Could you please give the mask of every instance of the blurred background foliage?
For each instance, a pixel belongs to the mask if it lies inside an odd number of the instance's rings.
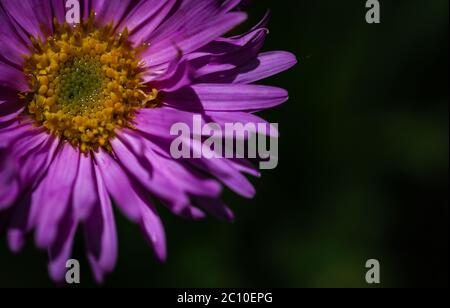
[[[139,229],[117,213],[120,244],[119,262],[115,272],[109,276],[104,286],[143,287],[365,287],[365,261],[376,257],[381,263],[382,287],[448,286],[449,235],[448,188],[448,60],[449,2],[445,0],[409,0],[381,1],[382,21],[380,25],[370,25],[365,22],[365,1],[304,0],[294,1],[254,0],[248,9],[251,17],[242,31],[258,21],[269,7],[272,11],[270,31],[265,50],[290,50],[298,56],[299,64],[293,69],[264,82],[288,88],[291,100],[281,107],[262,114],[271,121],[281,123],[280,164],[276,170],[264,172],[262,178],[254,180],[258,193],[254,200],[245,200],[227,192],[224,197],[238,217],[232,225],[210,218],[200,222],[191,222],[173,216],[163,208],[159,208],[166,227],[169,252],[168,263],[158,264],[141,235]],[[54,287],[46,272],[46,254],[35,249],[30,240],[25,251],[16,256],[10,253],[3,238],[0,245],[0,287],[23,286]],[[82,261],[82,286],[95,286],[84,253],[81,235],[77,240],[74,256]]]

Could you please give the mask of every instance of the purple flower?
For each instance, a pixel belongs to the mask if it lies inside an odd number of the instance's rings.
[[[26,234],[33,231],[36,246],[49,252],[49,274],[56,281],[64,280],[66,260],[70,259],[74,236],[79,226],[85,237],[87,256],[97,281],[101,282],[115,267],[118,247],[115,222],[112,207],[113,201],[125,216],[141,226],[144,235],[161,261],[167,257],[164,230],[154,204],[156,199],[169,208],[174,214],[193,219],[202,219],[206,212],[227,220],[233,220],[233,213],[220,199],[222,185],[245,197],[254,197],[254,188],[243,174],[259,175],[258,171],[246,159],[173,159],[170,153],[171,125],[179,122],[191,125],[194,114],[200,114],[204,120],[222,125],[227,122],[266,123],[253,113],[284,103],[288,97],[286,90],[252,83],[288,69],[296,63],[295,56],[287,52],[259,52],[267,35],[267,17],[247,33],[229,37],[223,37],[246,19],[246,14],[237,10],[240,0],[81,0],[81,24],[67,25],[65,0],[0,0],[0,232],[5,232],[10,248],[17,252],[23,247]]]

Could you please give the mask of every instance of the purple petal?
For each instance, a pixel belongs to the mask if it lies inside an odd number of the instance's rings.
[[[46,34],[42,33],[41,29],[41,25],[44,25],[48,30],[52,31],[52,14],[51,5],[49,0],[3,0],[2,4],[7,13],[29,34],[35,37],[41,37],[42,39],[46,39]]]
[[[229,161],[232,165],[234,168],[243,173],[244,173],[257,177],[261,177],[261,173],[260,172],[251,162],[246,159],[230,159]]]
[[[219,124],[224,132],[223,136],[227,138],[231,138],[235,139],[234,132],[231,132],[233,134],[227,135],[231,133],[226,130],[226,124],[235,124],[239,123],[246,127],[248,126],[249,133],[258,133],[276,138],[280,137],[279,136],[279,132],[277,128],[263,119],[255,115],[250,113],[240,112],[206,112],[205,114],[211,122]],[[260,130],[260,126],[264,126],[264,129]]]
[[[235,38],[220,38],[209,44],[198,51],[188,56],[191,61],[191,64],[196,68],[195,73],[195,78],[210,74],[217,73],[238,68],[244,65],[251,60],[255,58],[262,47],[268,32],[268,29],[257,29],[241,37]]]
[[[215,198],[197,197],[194,198],[198,205],[203,208],[213,215],[220,219],[230,222],[234,220],[234,215],[231,209],[227,207],[223,201],[219,199]]]
[[[148,38],[149,42],[154,42],[172,36],[176,33],[179,33],[186,29],[191,29],[200,25],[204,25],[209,22],[215,20],[219,17],[227,13],[241,1],[235,0],[228,1],[218,0],[206,0],[201,1],[197,0],[185,0],[183,1],[179,1],[179,5],[172,15],[165,20],[163,24]]]
[[[70,258],[72,251],[73,243],[77,225],[76,220],[73,215],[71,211],[67,211],[67,213],[62,220],[60,225],[55,243],[50,247],[49,251],[49,255],[50,261],[48,267],[49,273],[51,277],[54,281],[61,282],[64,280],[67,271],[66,267],[66,263]]]
[[[114,151],[120,161],[131,174],[148,190],[157,196],[164,202],[173,213],[194,219],[200,219],[204,217],[203,213],[189,204],[189,199],[185,191],[184,191],[161,170],[163,166],[159,164],[154,167],[142,155],[142,153],[151,154],[150,150],[146,144],[144,138],[140,138],[131,142],[133,153],[122,143],[117,139],[112,142]],[[141,158],[139,162],[137,158]]]
[[[87,255],[94,274],[95,278],[99,283],[103,282],[104,276],[107,273],[111,272],[114,268],[117,261],[118,245],[116,227],[110,199],[98,167],[94,165],[100,204],[94,208],[90,216],[87,220],[84,226],[86,244],[87,246]]]
[[[206,172],[210,173],[216,177],[231,189],[238,194],[244,197],[249,198],[253,198],[256,192],[252,184],[248,181],[246,177],[241,174],[227,159],[223,158],[222,159],[218,158],[219,159],[192,159],[188,160],[188,162]],[[211,155],[214,153],[206,153],[207,149],[203,148],[201,143],[192,140],[192,148],[195,153],[203,153],[207,155]]]
[[[52,9],[57,20],[59,24],[62,24],[66,22],[66,10],[65,6],[67,1],[65,0],[51,0],[52,8]]]
[[[25,233],[20,230],[14,229],[12,229],[8,231],[7,236],[8,245],[11,251],[15,253],[17,253],[21,251],[25,245]]]
[[[21,122],[18,118],[17,120],[13,122],[7,127],[0,129],[0,148],[3,147],[7,147],[16,140],[27,134],[32,133],[35,129],[33,127],[31,122]]]
[[[117,204],[131,220],[140,224],[148,241],[152,246],[158,258],[163,261],[166,257],[166,250],[165,237],[163,227],[154,207],[150,202],[148,197],[139,186],[131,180],[128,176],[112,158],[101,150],[96,156],[96,160],[98,163],[98,167],[101,171],[105,184],[109,192],[117,202]]]
[[[25,239],[26,233],[30,231],[28,227],[28,219],[30,211],[31,203],[31,195],[29,192],[25,192],[22,197],[18,199],[14,208],[9,209],[11,214],[9,218],[8,229],[8,234],[7,236],[10,249],[14,252],[19,252],[23,247],[25,243]]]
[[[6,149],[0,149],[0,210],[3,210],[11,205],[17,197],[19,192],[19,183],[17,177],[17,172],[15,164],[13,162],[13,158],[9,154]]]
[[[274,107],[283,103],[288,100],[288,94],[286,90],[280,88],[267,86],[255,85],[221,84],[198,84],[190,87],[187,87],[175,92],[163,94],[162,100],[165,105],[186,110],[211,111],[243,111],[254,112]]]
[[[79,162],[79,152],[70,145],[66,144],[59,151],[49,168],[48,173],[40,184],[37,190],[33,193],[32,200],[33,204],[31,217],[35,220],[37,230],[35,236],[37,246],[44,248],[51,246],[55,241],[57,234],[58,226],[71,203],[72,195]]]
[[[40,180],[43,175],[47,172],[48,167],[51,163],[53,159],[56,150],[59,143],[58,139],[50,135],[45,138],[43,143],[29,154],[20,158],[19,162],[21,167],[19,176],[22,185],[33,185]]]
[[[94,206],[98,205],[98,196],[96,184],[96,181],[92,159],[91,155],[80,155],[80,162],[78,172],[75,183],[73,198],[73,205],[75,213],[78,219],[84,221],[90,214]]]
[[[176,58],[180,51],[184,54],[194,51],[231,30],[236,26],[243,22],[247,17],[245,13],[229,13],[204,24],[198,26],[180,30],[172,35],[154,43],[154,44],[150,46],[143,57],[148,66],[154,66],[162,63],[169,62],[173,59]]]
[[[246,64],[230,70],[226,70],[203,76],[196,81],[200,83],[238,83],[247,84],[267,78],[289,69],[297,63],[296,57],[289,52],[278,51],[272,52],[262,53],[255,59]]]
[[[7,122],[17,119],[22,114],[25,109],[25,107],[21,107],[23,108],[17,109],[17,110],[10,113],[4,116],[0,116],[0,123]]]
[[[155,109],[149,109],[141,110],[136,119],[136,127],[145,134],[149,134],[149,138],[154,138],[156,141],[162,137],[165,141],[163,146],[166,153],[170,153],[170,143],[175,137],[169,135],[171,125],[175,123],[185,123],[192,128],[192,113],[175,110],[168,108],[157,108]],[[178,161],[186,162],[216,177],[234,191],[243,196],[250,198],[254,196],[255,190],[251,184],[239,171],[232,162],[225,158],[219,159],[187,159]],[[189,147],[191,152],[198,156],[204,154],[214,156],[211,150],[202,147],[202,144],[190,137],[186,142]],[[170,157],[170,154],[166,154]]]
[[[168,159],[157,154],[152,143],[147,141],[144,137],[129,130],[125,130],[120,134],[118,136],[123,142],[122,146],[128,145],[132,152],[138,157],[155,167],[153,171],[155,172],[154,177],[164,177],[168,179],[168,181],[174,183],[178,187],[191,194],[200,195],[204,195],[212,197],[217,197],[221,192],[221,187],[214,181],[209,180],[192,169],[188,169],[172,159]],[[138,151],[140,141],[142,143],[144,151]],[[117,141],[115,144],[119,146]]]
[[[151,87],[159,90],[160,91],[165,91],[170,92],[175,91],[191,84],[193,79],[191,75],[192,69],[189,65],[191,65],[185,60],[179,63],[178,59],[172,62],[169,66],[168,71],[164,73],[164,78],[162,79],[160,78],[152,82],[153,77],[155,79],[160,76],[157,76],[153,73],[144,77],[144,80],[147,82],[151,81]],[[174,62],[176,66],[172,69],[172,65]],[[151,69],[150,72],[154,72]]]
[[[140,204],[142,212],[142,218],[140,222],[141,229],[142,229],[147,240],[153,249],[157,257],[161,261],[165,261],[167,257],[167,251],[165,233],[163,225],[153,205],[149,201],[145,200],[147,202]]]
[[[106,189],[116,202],[118,206],[129,219],[133,221],[138,221],[140,218],[141,212],[137,204],[139,202],[138,197],[134,191],[133,183],[131,179],[116,161],[108,154],[101,150],[97,153],[95,153],[95,159],[103,179]]]
[[[128,7],[132,1],[130,0],[110,1],[112,0],[97,0],[92,2],[92,8],[96,14],[96,19],[100,21],[105,24],[112,22],[116,25],[120,23],[126,12]]]
[[[7,64],[0,62],[0,87],[5,87],[13,89],[19,91],[27,91],[29,88],[23,72]]]
[[[23,112],[25,107],[23,102],[20,102],[16,91],[9,89],[0,87],[0,122],[7,122],[13,120],[18,119],[19,115]]]
[[[139,2],[133,9],[124,19],[118,28],[119,31],[123,31],[126,27],[130,32],[130,40],[136,43],[140,43],[146,40],[167,16],[170,11],[176,3],[176,0],[148,0]]]
[[[2,7],[0,7],[0,55],[12,63],[19,67],[23,64],[24,60],[23,55],[28,55],[30,52],[19,36],[16,32],[14,27],[9,17],[7,16]]]

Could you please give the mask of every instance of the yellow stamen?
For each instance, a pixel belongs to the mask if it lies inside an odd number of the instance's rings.
[[[136,111],[141,108],[157,107],[156,101],[158,93],[156,89],[150,89],[141,83],[142,68],[138,54],[144,49],[144,45],[133,49],[127,40],[128,30],[114,36],[112,24],[102,27],[94,27],[94,13],[88,20],[74,27],[54,22],[54,34],[44,42],[37,38],[31,38],[33,46],[33,54],[25,59],[24,72],[28,79],[33,93],[24,94],[28,99],[28,111],[40,125],[44,126],[53,134],[66,140],[84,152],[96,150],[100,147],[110,149],[109,140],[114,137],[116,128],[133,127],[131,122]]]

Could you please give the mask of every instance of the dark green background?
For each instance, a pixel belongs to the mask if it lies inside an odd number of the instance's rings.
[[[292,1],[264,1],[260,0],[250,9],[251,19],[248,26],[262,16],[266,8],[272,8],[273,14],[266,50],[284,49],[294,52],[300,61],[294,69],[265,82],[289,88],[291,99],[286,105],[263,115],[271,121],[281,123],[280,164],[277,169],[263,173],[263,177],[254,181],[258,191],[257,198],[248,201],[227,192],[224,197],[238,217],[232,225],[210,218],[203,222],[190,222],[171,215],[164,209],[160,209],[167,232],[169,258],[166,264],[158,264],[141,236],[139,228],[117,214],[120,243],[120,258],[116,269],[104,286],[205,287],[366,287],[364,266],[367,259],[376,258],[381,262],[382,287],[448,286],[449,237],[448,186],[448,0],[382,0],[382,24],[369,26],[365,21],[365,1],[306,0]],[[0,286],[53,286],[46,272],[46,254],[36,250],[30,240],[26,250],[17,256],[10,253],[3,238],[0,245]],[[82,286],[94,286],[86,259],[84,259],[82,239],[78,238],[74,256],[82,260]]]

